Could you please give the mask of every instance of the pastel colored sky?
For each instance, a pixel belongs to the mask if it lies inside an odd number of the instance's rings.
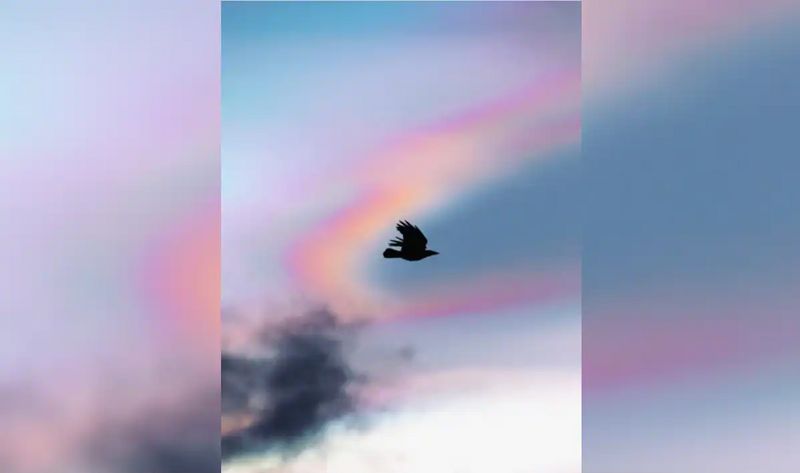
[[[792,78],[798,74],[797,6],[786,1],[742,2],[594,2],[585,4],[584,54],[586,102],[582,140],[587,209],[583,237],[583,452],[585,473],[636,473],[657,469],[665,472],[752,471],[793,472],[800,459],[792,445],[798,439],[797,404],[800,386],[791,371],[800,359],[797,297],[800,226],[797,216],[798,188],[787,180],[797,166],[793,156],[798,95]]]
[[[697,472],[796,473],[797,459],[796,307],[798,226],[792,204],[799,200],[792,172],[797,163],[784,153],[795,146],[796,85],[780,78],[796,78],[797,9],[792,0],[666,1],[603,0],[583,5],[583,162],[570,171],[569,158],[548,160],[559,179],[540,176],[535,165],[507,180],[466,186],[462,197],[434,199],[414,217],[448,247],[470,244],[460,237],[476,216],[505,217],[470,201],[503,203],[520,190],[531,203],[529,188],[548,196],[581,181],[575,174],[606,176],[599,182],[586,183],[596,219],[583,235],[584,418],[583,449],[585,473]],[[219,336],[214,321],[220,311],[211,281],[219,278],[219,216],[219,1],[153,0],[102,3],[79,1],[4,2],[0,22],[5,72],[0,76],[2,184],[0,255],[4,264],[0,356],[0,454],[5,472],[85,472],[98,468],[86,448],[113,416],[134,426],[143,419],[161,429],[143,406],[155,403],[177,413],[195,393],[218,385]],[[260,301],[266,284],[287,289],[305,281],[322,295],[332,284],[324,268],[296,265],[283,253],[302,231],[361,198],[353,193],[361,158],[395,143],[376,135],[367,143],[352,138],[367,126],[389,135],[410,125],[443,126],[437,119],[480,108],[462,108],[466,96],[488,105],[501,85],[522,94],[525,84],[513,83],[534,62],[484,51],[480,40],[463,54],[488,54],[498,73],[451,58],[465,88],[411,87],[416,73],[403,66],[418,57],[400,58],[390,77],[406,79],[410,96],[387,91],[376,76],[364,96],[417,104],[409,109],[387,107],[360,120],[337,113],[354,104],[310,95],[299,121],[327,134],[325,144],[337,154],[318,155],[316,140],[303,145],[305,127],[279,119],[272,121],[276,155],[292,148],[296,160],[264,160],[276,174],[224,163],[225,301]],[[559,197],[559,209],[537,215],[561,219],[534,228],[548,233],[545,254],[500,251],[501,269],[542,261],[564,262],[572,246],[559,244],[578,232],[581,204]],[[354,263],[356,288],[383,297],[401,291],[418,292],[406,271],[388,272],[364,262]],[[516,330],[521,336],[501,361],[534,359],[519,340],[533,334],[567,343],[545,351],[571,360],[578,324],[565,321],[566,328]],[[450,314],[467,290],[453,285],[454,298],[427,298],[431,309],[399,307],[397,313]],[[261,152],[265,139],[255,119],[253,128],[239,127],[236,155]],[[409,380],[434,392],[468,383],[472,372]],[[280,70],[301,70],[311,64],[331,71],[323,57],[299,63],[290,50],[282,52]],[[526,302],[510,293],[507,321],[529,321]],[[500,322],[490,344],[472,355],[481,359],[509,337]],[[404,339],[436,352],[436,341],[418,340],[426,331],[409,328]],[[553,306],[554,320],[578,316],[568,303]],[[326,200],[296,200],[310,186],[325,193]],[[515,373],[494,373],[499,387],[516,383]],[[374,432],[408,432],[389,419]],[[351,447],[364,440],[345,435],[330,441]],[[504,273],[524,288],[532,274]],[[393,339],[379,323],[371,340]],[[418,323],[441,323],[445,334],[449,317],[432,317]],[[340,76],[334,84],[351,93],[354,86]],[[498,397],[498,405],[515,407],[513,396]],[[282,90],[259,110],[281,104]],[[215,425],[219,413],[207,408],[203,413]],[[457,405],[466,406],[487,393],[476,393]],[[386,235],[374,235],[372,255]],[[432,273],[444,285],[450,274]],[[434,97],[441,109],[425,109]],[[715,341],[704,345],[703,332]]]
[[[223,5],[223,181],[223,305],[235,318],[223,320],[223,332],[237,331],[240,318],[280,317],[318,304],[327,305],[342,319],[369,319],[352,356],[371,376],[367,400],[389,411],[363,412],[376,425],[360,433],[335,428],[325,442],[283,463],[273,454],[226,462],[225,471],[257,471],[272,464],[281,472],[319,471],[322,454],[329,472],[445,471],[444,466],[464,472],[498,469],[504,471],[578,472],[580,464],[580,318],[579,203],[576,185],[580,131],[580,3],[550,3],[299,3],[227,3]],[[421,226],[438,256],[414,264],[382,258],[381,253],[401,217]],[[398,364],[396,353],[411,346],[414,360]],[[525,442],[538,438],[537,455],[531,455]],[[497,413],[468,415],[482,404]],[[498,443],[489,439],[506,435],[519,441]],[[450,438],[453,452],[438,446]]]
[[[578,143],[579,37],[564,40],[562,6],[541,4],[535,12],[519,14],[514,7],[446,6],[349,5],[342,6],[231,4],[225,25],[231,25],[223,40],[223,215],[223,300],[263,296],[264,287],[282,283],[290,294],[300,288],[302,296],[321,299],[327,304],[370,307],[377,286],[364,274],[371,264],[365,260],[393,231],[391,223],[401,217],[422,219],[476,188],[477,183],[498,178],[516,167],[552,156],[556,150]],[[317,18],[332,7],[345,20],[305,22],[302,18]],[[531,51],[524,41],[536,41],[546,45]],[[280,17],[275,29],[266,19]],[[269,241],[248,241],[263,235]]]
[[[3,45],[4,66],[0,81],[0,153],[2,185],[0,255],[5,268],[0,277],[4,295],[0,300],[0,327],[4,336],[0,349],[0,417],[5,421],[0,437],[0,469],[9,473],[108,471],[114,456],[100,459],[87,447],[111,426],[119,424],[122,438],[154,405],[175,407],[186,402],[186,392],[198,393],[219,385],[219,78],[212,72],[219,69],[218,4],[186,1],[126,3],[54,2],[5,2],[0,8],[0,41]],[[127,449],[139,448],[133,435]]]

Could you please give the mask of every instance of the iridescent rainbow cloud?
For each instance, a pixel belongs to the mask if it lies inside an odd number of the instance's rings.
[[[540,77],[525,87],[439,123],[401,137],[365,159],[362,166],[354,171],[360,192],[353,201],[308,230],[289,250],[286,258],[290,272],[311,295],[347,314],[370,312],[382,316],[422,312],[436,313],[435,308],[453,307],[452,300],[417,300],[411,308],[374,295],[378,291],[365,280],[363,258],[365,249],[371,249],[388,224],[401,216],[408,217],[432,211],[471,186],[496,176],[530,160],[543,159],[558,147],[578,143],[580,134],[580,71],[576,67]],[[496,299],[506,301],[573,292],[578,284],[564,283],[568,278],[559,277],[542,283],[550,290],[538,291],[523,284],[510,284],[505,287],[520,287],[520,291],[499,291],[495,284],[475,292],[475,284],[465,284],[469,291],[456,291],[445,297],[458,299],[460,308],[469,307],[471,299],[483,306],[493,298],[486,291],[502,294]],[[530,281],[543,281],[540,276]]]

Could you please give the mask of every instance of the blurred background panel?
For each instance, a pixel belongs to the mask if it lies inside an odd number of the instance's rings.
[[[3,289],[0,298],[0,471],[11,473],[42,472],[79,472],[192,473],[218,471],[219,428],[219,3],[171,0],[136,2],[3,2],[0,6],[0,47],[3,56],[0,78],[0,219],[0,283]]]
[[[800,304],[797,299],[800,253],[800,188],[797,184],[800,168],[796,158],[796,116],[800,102],[796,80],[800,67],[799,9],[787,1],[696,2],[692,1],[644,2],[617,0],[584,4],[584,94],[583,160],[587,186],[583,262],[583,464],[585,473],[795,472],[800,464],[800,380],[797,369],[800,358]]]

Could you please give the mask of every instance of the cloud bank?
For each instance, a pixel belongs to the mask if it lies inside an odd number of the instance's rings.
[[[362,377],[351,368],[345,356],[344,345],[348,328],[340,324],[329,310],[319,310],[270,330],[265,331],[259,339],[263,353],[255,357],[228,353],[221,354],[223,419],[240,419],[242,425],[224,433],[221,442],[223,459],[259,450],[279,449],[288,453],[299,449],[318,438],[328,423],[352,412],[356,406],[355,394]]]

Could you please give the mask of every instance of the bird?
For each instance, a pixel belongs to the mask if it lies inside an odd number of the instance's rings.
[[[396,226],[397,231],[403,236],[400,238],[394,238],[389,242],[389,246],[394,247],[400,247],[399,251],[393,248],[386,248],[383,253],[384,258],[400,258],[409,261],[417,261],[440,253],[426,248],[427,243],[427,239],[419,228],[405,220],[400,220]]]

